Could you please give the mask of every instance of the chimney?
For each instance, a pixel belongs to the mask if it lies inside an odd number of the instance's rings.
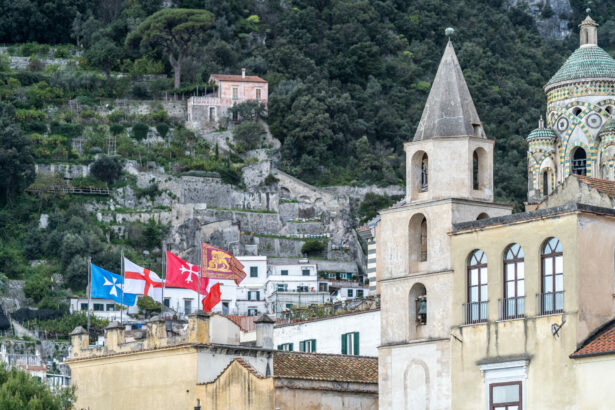
[[[193,314],[189,316],[188,323],[188,343],[209,344],[210,342],[209,326],[210,324],[210,315],[202,310],[198,310]]]
[[[81,350],[88,350],[89,344],[89,334],[82,326],[78,326],[70,333],[71,345],[71,358],[78,358],[82,357]]]
[[[105,346],[106,350],[110,352],[114,351],[118,351],[120,345],[125,343],[125,326],[116,321],[112,321],[105,329]]]
[[[245,79],[246,71],[246,69],[244,68],[242,68],[242,79]]]
[[[256,329],[256,346],[266,349],[273,349],[273,333],[275,321],[265,314],[264,314],[255,321]]]
[[[149,341],[150,347],[159,347],[164,345],[166,341],[167,334],[166,329],[166,321],[159,316],[154,316],[147,322],[148,330],[147,334]]]

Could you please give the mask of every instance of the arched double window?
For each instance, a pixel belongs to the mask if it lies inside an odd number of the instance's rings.
[[[468,291],[467,296],[467,302],[465,311],[466,315],[466,323],[477,323],[487,321],[487,308],[488,298],[487,281],[488,277],[487,262],[487,258],[483,251],[479,250],[474,250],[470,255],[468,259],[467,274]]]
[[[563,251],[560,241],[556,238],[550,238],[544,243],[541,254],[542,264],[541,268],[542,286],[542,290],[540,300],[540,308],[541,314],[547,314],[563,312],[563,295],[564,291],[563,282]]]
[[[578,175],[586,175],[586,166],[587,160],[586,151],[582,148],[578,147],[571,153],[571,173]]]
[[[504,299],[501,305],[501,319],[507,319],[518,318],[524,316],[524,253],[522,247],[516,243],[509,246],[506,250],[504,256]]]

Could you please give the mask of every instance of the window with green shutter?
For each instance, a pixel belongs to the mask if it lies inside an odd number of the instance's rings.
[[[293,343],[284,343],[286,344],[282,344],[278,345],[277,349],[283,351],[293,351]]]
[[[316,352],[316,339],[309,339],[300,342],[300,351],[303,352]]]
[[[352,333],[341,334],[341,348],[342,354],[355,355],[359,355],[359,332],[350,332]]]
[[[250,269],[250,277],[258,277],[258,267],[254,266],[251,266]]]

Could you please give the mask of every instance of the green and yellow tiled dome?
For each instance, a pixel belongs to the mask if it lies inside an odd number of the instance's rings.
[[[605,124],[601,129],[598,135],[601,137],[607,135],[615,135],[615,119],[611,118]]]
[[[588,78],[613,79],[615,82],[615,60],[604,50],[598,46],[592,45],[579,47],[568,59],[551,79],[547,83],[546,87],[557,83]]]
[[[548,138],[555,139],[556,137],[555,133],[549,128],[540,127],[536,129],[535,129],[529,134],[527,138],[528,140],[542,138]]]

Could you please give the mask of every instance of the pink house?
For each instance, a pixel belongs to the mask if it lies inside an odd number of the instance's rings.
[[[267,105],[268,95],[268,82],[257,76],[246,76],[246,69],[242,69],[242,75],[212,74],[208,82],[217,84],[217,92],[203,97],[191,97],[188,101],[188,120],[195,122],[217,122],[223,119],[227,118],[227,110],[234,105],[240,103],[251,100],[259,101]]]

